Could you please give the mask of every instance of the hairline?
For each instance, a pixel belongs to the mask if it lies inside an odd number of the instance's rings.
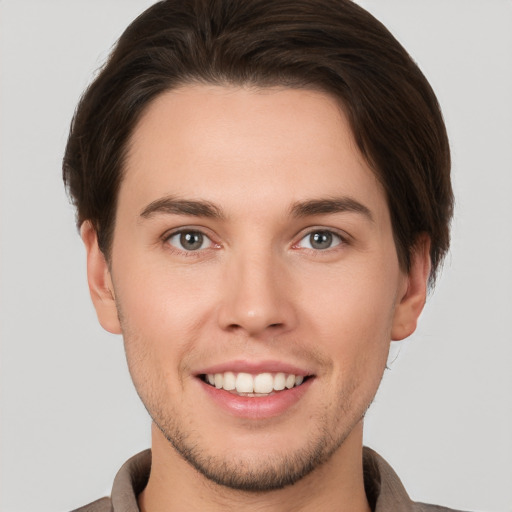
[[[112,202],[112,218],[105,237],[108,246],[100,247],[107,261],[111,262],[113,240],[116,226],[119,193],[127,170],[127,162],[130,156],[134,141],[135,135],[141,123],[153,104],[164,95],[192,87],[203,86],[253,90],[257,92],[294,90],[314,92],[326,95],[333,99],[338,108],[341,115],[345,117],[348,121],[351,135],[358,153],[382,187],[388,211],[391,215],[389,199],[380,174],[369,156],[365,155],[357,142],[351,120],[350,109],[342,96],[316,82],[307,82],[292,78],[270,80],[272,79],[259,80],[255,78],[244,80],[216,79],[212,76],[210,80],[200,76],[189,76],[177,80],[173,85],[158,92],[146,102],[135,118],[131,129],[122,148],[119,169],[118,189]],[[408,271],[408,261],[407,248],[402,247],[395,231],[395,227],[392,222],[392,233],[401,269]]]

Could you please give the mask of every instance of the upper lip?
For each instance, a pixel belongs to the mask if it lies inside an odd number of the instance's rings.
[[[292,374],[305,377],[313,374],[314,373],[305,368],[298,367],[298,366],[281,361],[274,360],[260,361],[235,360],[212,365],[202,369],[197,372],[197,375],[223,373],[227,372],[257,374],[269,372],[270,373],[279,373]]]

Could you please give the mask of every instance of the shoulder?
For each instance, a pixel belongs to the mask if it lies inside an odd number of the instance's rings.
[[[463,511],[435,505],[412,501],[408,495],[398,476],[387,462],[378,454],[373,450],[364,446],[363,455],[363,463],[365,483],[365,488],[369,502],[374,512],[465,512]]]
[[[110,498],[105,497],[95,501],[89,504],[74,510],[71,512],[112,512],[113,510],[112,503]]]
[[[147,483],[151,466],[151,451],[148,449],[134,456],[127,461],[123,465],[116,475],[112,489],[111,497],[102,498],[89,504],[71,511],[73,512],[139,512],[137,501],[138,494],[143,490]]]
[[[415,512],[465,512],[463,511],[454,509],[440,506],[422,503],[415,503]]]

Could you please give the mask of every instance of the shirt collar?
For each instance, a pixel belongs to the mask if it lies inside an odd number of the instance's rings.
[[[370,506],[374,512],[410,512],[414,510],[414,506],[400,480],[389,464],[372,449],[364,447],[363,452],[363,463],[365,488]],[[114,481],[111,498],[114,512],[139,512],[137,501],[137,496],[146,486],[149,476],[151,465],[151,450],[148,449],[129,459],[120,469]]]

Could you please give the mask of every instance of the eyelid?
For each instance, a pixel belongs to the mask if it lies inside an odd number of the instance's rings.
[[[292,248],[311,250],[317,252],[327,252],[335,249],[340,246],[349,245],[351,237],[345,232],[331,227],[317,226],[312,226],[314,227],[309,227],[303,230],[297,235],[296,239],[297,241],[292,244]],[[339,239],[339,243],[333,246],[326,249],[320,250],[322,249],[303,248],[298,245],[307,237],[317,232],[324,232],[332,234],[335,237]]]
[[[169,246],[175,252],[184,254],[188,256],[200,253],[209,249],[218,248],[222,245],[214,239],[210,231],[202,227],[194,226],[180,226],[166,231],[160,238],[163,244]],[[204,237],[210,241],[209,246],[205,248],[194,250],[189,250],[181,249],[169,243],[170,238],[187,232],[194,233],[200,233]]]

